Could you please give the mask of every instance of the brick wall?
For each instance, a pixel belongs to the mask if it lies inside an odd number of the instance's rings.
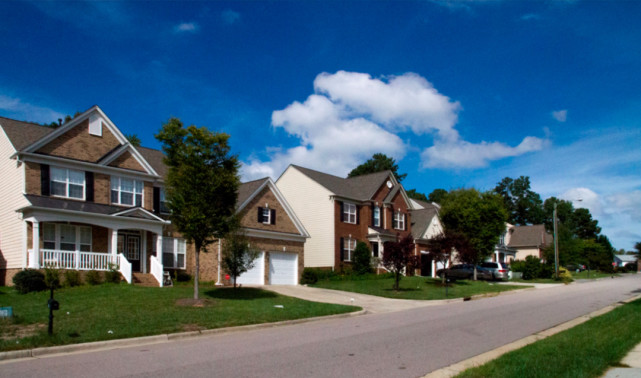
[[[109,166],[113,167],[117,167],[121,168],[134,170],[138,171],[145,172],[145,169],[138,162],[133,156],[130,152],[125,152],[120,156],[110,163]]]
[[[74,127],[37,151],[39,153],[86,161],[95,162],[112,150],[120,144],[106,126],[102,125],[102,136],[90,135],[88,130],[89,120],[85,121]]]
[[[111,176],[99,173],[94,173],[94,202],[102,204],[110,204],[110,194],[111,188],[110,177]]]
[[[255,196],[253,200],[244,208],[240,215],[241,221],[241,225],[248,228],[296,234],[300,233],[299,232],[274,194],[267,185],[259,194]],[[261,223],[258,222],[258,207],[265,207],[267,204],[269,209],[274,209],[276,212],[276,221],[274,225]]]
[[[41,195],[41,171],[40,164],[32,162],[25,162],[25,189],[27,194],[37,195]]]

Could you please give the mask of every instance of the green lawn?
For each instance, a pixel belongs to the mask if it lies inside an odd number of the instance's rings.
[[[619,276],[619,274],[610,273],[606,273],[598,271],[592,270],[589,273],[589,278],[588,275],[588,271],[586,270],[579,273],[573,272],[571,272],[574,280],[581,279],[592,279],[603,278],[608,277],[609,278],[613,276]]]
[[[232,289],[201,285],[200,296],[208,301],[205,307],[177,306],[177,299],[193,298],[193,286],[181,285],[170,288],[151,288],[121,284],[122,285],[106,284],[98,286],[85,286],[56,290],[55,297],[60,303],[60,310],[54,312],[54,336],[47,335],[48,312],[47,303],[49,292],[32,293],[21,295],[11,288],[0,286],[0,307],[12,306],[14,317],[10,320],[0,318],[0,351],[142,336],[271,322],[351,312],[360,309],[356,307],[312,302],[284,296],[265,290],[246,288]]]
[[[637,300],[568,330],[509,353],[480,367],[467,370],[456,377],[500,377],[504,378],[517,377],[601,377],[609,367],[616,366],[631,349],[641,341],[641,300]]]
[[[335,280],[320,280],[315,284],[309,286],[331,289],[354,292],[391,298],[407,299],[430,300],[466,297],[479,294],[490,293],[494,293],[524,288],[524,286],[495,284],[491,282],[479,281],[459,280],[450,284],[447,289],[447,297],[445,288],[441,284],[440,279],[435,279],[417,276],[403,277],[400,282],[400,291],[393,290],[394,278],[375,279]]]

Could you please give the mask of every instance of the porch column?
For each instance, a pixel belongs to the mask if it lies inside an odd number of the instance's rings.
[[[156,257],[161,264],[163,261],[163,253],[162,249],[163,239],[161,232],[157,234],[156,243]],[[164,269],[164,265],[163,263],[163,267]]]
[[[111,253],[113,259],[115,260],[116,259],[118,254],[117,250],[118,240],[118,230],[110,229],[109,228],[110,238],[110,255]]]
[[[29,262],[30,267],[36,269],[40,269],[40,250],[39,246],[40,242],[39,235],[39,222],[34,220],[32,223],[32,239],[33,261]]]

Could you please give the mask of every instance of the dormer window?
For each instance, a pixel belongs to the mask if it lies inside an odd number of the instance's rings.
[[[357,220],[357,209],[355,204],[345,202],[344,204],[343,202],[343,218],[344,222],[349,223],[356,224]]]
[[[61,197],[80,199],[84,199],[85,193],[85,172],[63,168],[51,167],[50,172],[51,180],[50,178],[51,195]]]
[[[405,214],[403,213],[400,210],[394,213],[394,215],[393,228],[399,230],[405,230]]]
[[[111,200],[112,204],[141,207],[143,202],[143,181],[126,178],[113,176],[111,177]]]

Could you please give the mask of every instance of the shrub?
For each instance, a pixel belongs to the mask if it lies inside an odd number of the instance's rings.
[[[555,266],[552,264],[542,264],[540,268],[538,278],[551,278],[555,276]],[[563,267],[559,267],[560,270]]]
[[[320,280],[328,280],[336,278],[334,277],[339,277],[334,271],[325,269],[315,268],[304,268],[303,273],[301,279],[301,284],[311,284],[315,283]],[[315,282],[307,282],[303,280],[311,280]]]
[[[563,283],[568,284],[573,281],[572,275],[566,268],[560,267],[559,268],[559,278]]]
[[[121,277],[120,273],[117,269],[117,265],[110,264],[109,266],[109,270],[105,272],[105,282],[119,284],[121,281]]]
[[[529,280],[539,278],[542,268],[541,264],[540,259],[534,256],[527,256],[524,263],[523,278],[525,280]]]
[[[46,269],[45,267],[44,281],[47,288],[52,289],[56,289],[60,287],[61,280],[60,279],[60,270],[58,269],[47,267]]]
[[[511,270],[514,272],[518,272],[523,273],[525,270],[525,261],[523,260],[515,260],[510,263]]]
[[[624,268],[626,272],[636,272],[637,270],[637,263],[632,263],[634,264],[627,264]]]
[[[191,275],[183,271],[178,270],[174,272],[175,280],[178,282],[187,282],[191,281],[192,278]]]
[[[356,246],[353,256],[353,262],[352,266],[354,273],[360,275],[372,272],[371,271],[371,252],[369,248],[365,242],[359,241]]]
[[[42,291],[47,289],[45,282],[45,277],[40,271],[32,269],[27,269],[17,273],[13,278],[14,287],[19,293],[24,294],[31,292],[38,291]]]
[[[317,270],[312,268],[304,268],[301,278],[300,283],[304,285],[307,284],[314,284],[319,281],[318,280]]]
[[[64,282],[65,286],[70,287],[80,286],[82,283],[81,276],[79,271],[71,270],[66,270],[64,273]]]
[[[89,285],[97,285],[102,283],[102,277],[100,272],[99,271],[91,270],[86,273],[85,280]]]

